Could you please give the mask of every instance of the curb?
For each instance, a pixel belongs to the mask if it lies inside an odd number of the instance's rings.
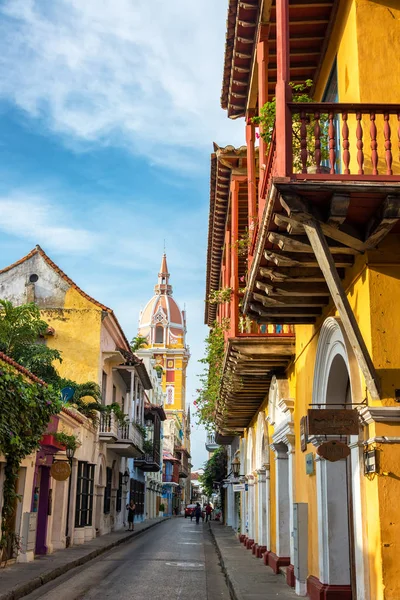
[[[214,533],[210,523],[209,524],[209,528],[215,547],[223,573],[225,577],[228,589],[232,600],[244,600],[242,594],[236,589],[232,579],[229,572],[226,567],[217,539]]]
[[[111,549],[123,544],[129,541],[156,526],[170,519],[172,517],[166,517],[156,523],[152,523],[143,528],[139,531],[135,531],[130,535],[119,539],[101,548],[96,549],[86,555],[65,564],[57,567],[27,582],[17,586],[5,593],[0,595],[0,600],[17,600],[31,593],[40,587],[52,581],[71,570],[79,566],[83,565]]]

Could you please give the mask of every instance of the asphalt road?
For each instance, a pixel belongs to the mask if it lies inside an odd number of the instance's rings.
[[[107,599],[130,600],[229,600],[230,596],[218,562],[218,558],[209,531],[208,525],[182,518],[173,518],[141,534],[130,542],[119,547],[43,586],[25,598],[31,600],[103,600]]]

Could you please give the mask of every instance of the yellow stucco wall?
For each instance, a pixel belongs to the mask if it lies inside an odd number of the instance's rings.
[[[354,267],[348,270],[344,283],[344,288],[381,381],[382,402],[372,402],[367,393],[369,404],[397,406],[394,399],[394,390],[400,387],[400,346],[399,342],[400,320],[399,300],[400,292],[400,236],[390,234],[377,249],[357,258]],[[400,517],[396,500],[400,492],[400,445],[384,444],[379,449],[381,474],[371,479],[361,476],[361,493],[365,507],[364,519],[366,531],[365,545],[369,562],[369,583],[371,591],[370,598],[376,600],[398,600],[400,596],[400,584],[398,576],[398,560],[400,532]],[[314,371],[320,329],[327,316],[337,316],[334,307],[330,304],[316,325],[296,326],[296,359],[287,372],[290,397],[295,398],[294,423],[296,442],[296,451],[294,457],[295,501],[308,503],[309,526],[308,537],[308,573],[319,578],[316,474],[306,476],[305,461],[306,454],[300,451],[300,419],[307,411],[312,400]],[[270,450],[270,499],[271,551],[276,552],[275,454]],[[400,426],[396,424],[374,423],[365,428],[364,440],[376,436],[400,437]],[[257,419],[260,411],[268,412],[267,398],[250,424],[255,439]],[[307,453],[317,454],[314,446],[308,444]],[[360,372],[361,391],[365,392],[365,382]],[[270,442],[275,430],[268,424]],[[355,505],[354,511],[361,509]]]
[[[53,309],[41,310],[42,315],[49,325],[55,329],[55,335],[47,337],[47,345],[52,348],[56,348],[62,352],[63,362],[55,365],[61,376],[74,380],[79,383],[90,381],[100,383],[99,376],[101,354],[100,349],[101,309],[89,301],[71,287],[65,294],[64,309]]]
[[[321,101],[335,58],[337,65],[339,102],[370,103],[398,103],[400,94],[400,71],[398,59],[400,52],[400,6],[397,0],[342,0],[330,38],[327,50],[318,79],[315,83],[314,99]],[[365,173],[371,173],[370,126],[370,118],[367,114],[362,120],[365,163],[364,167]],[[355,132],[356,123],[355,115],[349,115],[348,121],[350,136],[350,170],[353,174],[358,172]],[[383,118],[379,115],[376,120],[378,135],[378,171],[385,174],[386,166],[384,155]],[[392,150],[397,146],[397,117],[393,114],[390,119],[392,134]],[[393,171],[398,174],[400,168],[398,153],[393,151]]]

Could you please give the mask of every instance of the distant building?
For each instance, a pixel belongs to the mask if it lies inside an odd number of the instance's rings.
[[[181,511],[183,506],[190,501],[190,414],[186,407],[186,370],[190,355],[185,339],[186,333],[186,318],[185,311],[181,311],[172,294],[172,287],[169,283],[169,277],[166,254],[162,258],[160,271],[153,295],[140,315],[138,335],[147,339],[147,345],[136,352],[140,358],[150,357],[157,372],[165,395],[165,411],[168,419],[164,424],[164,487],[163,496],[172,511]]]

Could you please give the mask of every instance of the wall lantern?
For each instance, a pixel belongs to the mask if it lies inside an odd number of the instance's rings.
[[[240,475],[240,461],[238,457],[236,455],[235,457],[231,463],[233,475],[234,475],[234,478],[238,478]]]
[[[364,473],[365,475],[376,474],[378,470],[377,465],[377,449],[375,448],[370,450],[366,450],[364,453]]]
[[[66,450],[66,455],[70,464],[72,465],[72,461],[74,457],[75,451],[75,449],[73,448],[67,447]]]
[[[129,474],[128,470],[125,470],[125,471],[122,478],[124,487],[125,486],[127,486],[130,478],[130,474]]]

